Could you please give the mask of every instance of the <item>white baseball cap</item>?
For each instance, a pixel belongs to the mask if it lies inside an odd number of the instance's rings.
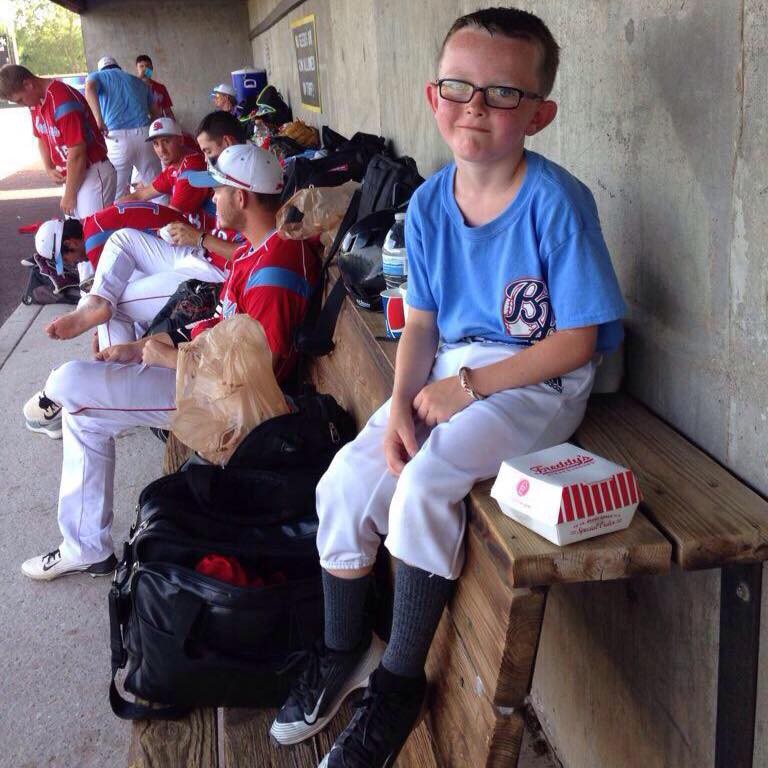
[[[203,188],[225,186],[229,186],[257,193],[274,194],[281,192],[283,188],[283,174],[282,169],[275,155],[252,144],[240,144],[226,147],[214,163],[209,163],[207,171],[194,172],[188,173],[187,180],[191,186]]]
[[[35,248],[37,253],[42,257],[53,260],[55,262],[57,273],[62,275],[64,267],[61,250],[63,239],[64,222],[58,219],[54,219],[43,222],[38,229],[35,235]]]
[[[116,59],[110,56],[105,56],[100,58],[97,64],[97,69],[102,70],[109,66],[118,66]]]
[[[236,93],[234,88],[230,85],[223,83],[213,88],[212,93],[214,94],[218,93],[226,95],[230,97],[234,100],[236,100]]]
[[[151,141],[156,138],[166,136],[182,136],[182,131],[174,119],[165,117],[154,119],[150,125],[147,141]]]

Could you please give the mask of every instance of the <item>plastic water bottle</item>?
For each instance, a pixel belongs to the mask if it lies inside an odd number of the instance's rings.
[[[387,288],[397,288],[407,281],[408,270],[405,243],[405,213],[396,213],[394,223],[386,237],[382,252],[383,272]]]

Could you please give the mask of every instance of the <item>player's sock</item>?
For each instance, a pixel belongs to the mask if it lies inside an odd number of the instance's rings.
[[[396,569],[392,632],[382,662],[385,669],[397,675],[414,678],[422,676],[427,654],[445,606],[453,593],[455,582],[400,562]]]
[[[362,637],[365,605],[370,582],[370,575],[352,579],[339,578],[323,570],[324,613],[325,617],[324,634],[325,646],[336,651],[350,651],[358,645]]]

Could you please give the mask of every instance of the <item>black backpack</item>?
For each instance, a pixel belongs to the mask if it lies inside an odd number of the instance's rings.
[[[26,305],[44,305],[61,303],[74,305],[78,303],[81,295],[77,273],[73,276],[66,274],[55,279],[41,273],[39,267],[35,264],[29,268],[29,275],[20,301]]]
[[[321,268],[321,277],[317,288],[311,298],[305,319],[296,336],[296,345],[302,356],[317,357],[329,354],[334,348],[333,336],[337,319],[346,294],[343,280],[338,280],[323,304],[323,298],[328,270],[346,234],[355,232],[375,220],[377,226],[389,228],[394,221],[395,211],[404,209],[413,193],[424,180],[420,175],[415,161],[411,157],[393,158],[381,153],[370,160],[360,188],[354,195]]]
[[[197,321],[213,317],[217,306],[222,283],[212,283],[191,279],[181,283],[152,321],[151,325],[144,335],[149,336],[165,332],[169,334],[172,330],[183,328]]]
[[[315,484],[337,450],[355,434],[352,419],[331,397],[308,391],[296,399],[298,411],[263,422],[243,442],[225,468],[188,464],[184,470],[156,480],[144,489],[138,503],[136,520],[114,579],[109,598],[112,660],[111,704],[115,714],[125,719],[174,719],[199,706],[264,707],[282,704],[300,668],[304,654],[322,631],[322,590],[316,543],[317,519],[314,504]],[[246,571],[264,576],[264,585],[237,586],[198,572],[195,564],[208,554],[236,558]],[[126,667],[124,689],[161,707],[132,703],[122,697],[115,683],[117,672]]]
[[[357,132],[350,140],[345,140],[338,134],[324,127],[322,132],[324,143],[329,140],[333,149],[327,156],[313,160],[307,158],[299,157],[292,161],[289,168],[280,202],[285,203],[297,190],[311,187],[330,187],[339,186],[349,180],[360,181],[364,178],[371,159],[378,154],[384,152],[386,147],[386,141],[383,137]]]

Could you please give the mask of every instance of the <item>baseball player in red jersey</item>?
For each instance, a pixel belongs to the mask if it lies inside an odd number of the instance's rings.
[[[166,87],[162,84],[153,79],[154,70],[152,60],[148,55],[143,54],[136,57],[136,72],[138,77],[150,88],[154,105],[160,116],[176,119],[172,109],[173,103]]]
[[[16,65],[6,65],[0,71],[0,97],[29,108],[32,116],[32,130],[37,139],[42,161],[49,176],[55,183],[65,184],[60,206],[63,214],[83,218],[114,202],[116,183],[116,171],[107,158],[107,150],[104,138],[98,128],[88,104],[79,92],[61,81],[37,77],[24,67]]]
[[[52,372],[45,387],[50,398],[63,406],[64,447],[58,516],[62,542],[50,552],[30,558],[22,566],[23,573],[34,580],[48,580],[80,571],[96,575],[109,574],[116,564],[111,536],[115,438],[130,427],[141,425],[167,428],[175,405],[175,371],[177,351],[174,345],[186,337],[164,334],[102,350],[97,361],[73,361]],[[193,183],[216,184],[217,213],[223,225],[241,231],[250,243],[237,252],[232,273],[225,288],[221,319],[245,311],[262,324],[273,353],[274,369],[280,381],[287,375],[293,358],[292,340],[319,275],[319,254],[316,245],[307,242],[282,240],[274,231],[283,181],[277,158],[253,145],[235,145],[224,150],[211,174],[201,174]],[[205,322],[192,332],[202,333],[209,324]]]

